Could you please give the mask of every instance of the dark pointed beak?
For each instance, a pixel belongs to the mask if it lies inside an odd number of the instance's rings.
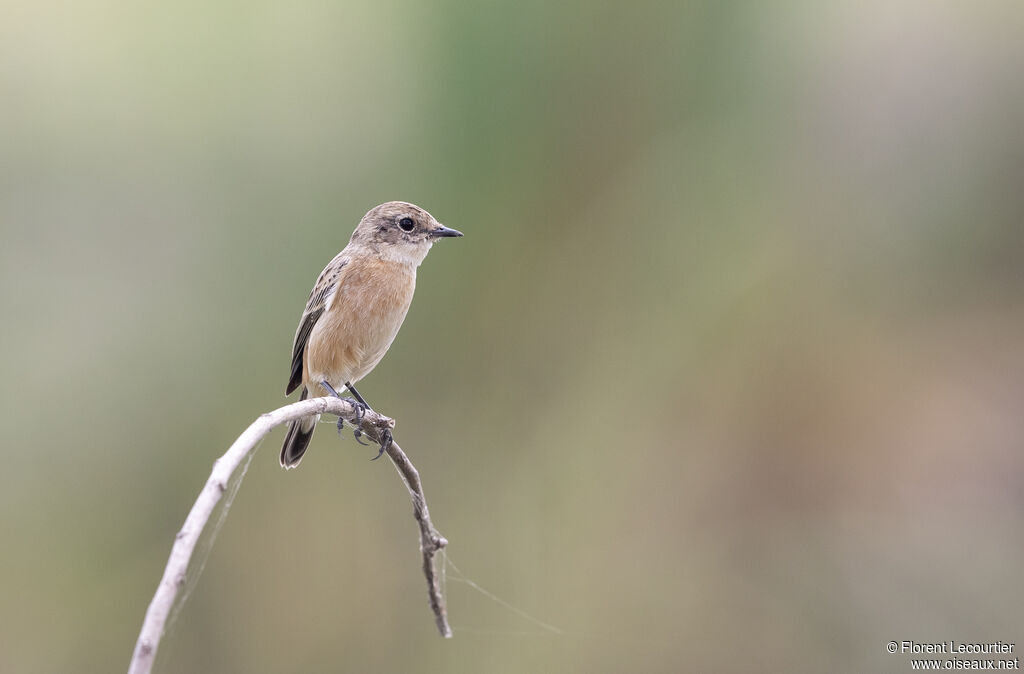
[[[463,233],[457,230],[445,227],[446,226],[439,226],[438,228],[431,231],[430,234],[431,238],[459,237],[463,237]]]

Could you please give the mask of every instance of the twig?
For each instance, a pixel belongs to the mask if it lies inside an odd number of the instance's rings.
[[[434,555],[448,545],[448,541],[433,527],[418,472],[397,443],[392,442],[386,451],[406,484],[412,499],[414,514],[420,529],[420,545],[422,557],[422,567],[427,582],[430,605],[435,617],[436,624],[441,635],[445,638],[451,638],[452,632],[447,620],[446,606],[434,565]]]
[[[177,533],[165,571],[146,613],[129,668],[129,674],[149,674],[171,610],[182,587],[186,584],[189,564],[198,541],[217,505],[223,496],[231,478],[241,463],[276,426],[314,414],[328,414],[337,415],[354,424],[356,419],[356,408],[345,400],[332,397],[323,397],[293,403],[260,416],[240,435],[223,456],[215,462],[210,476],[189,513],[181,530]],[[433,564],[434,554],[448,544],[432,525],[418,472],[396,442],[388,447],[388,454],[405,482],[412,499],[415,518],[419,525],[424,574],[427,579],[430,603],[438,629],[445,638],[451,638],[444,601]],[[394,420],[369,410],[362,417],[359,428],[371,439],[378,441],[383,430],[394,428]]]

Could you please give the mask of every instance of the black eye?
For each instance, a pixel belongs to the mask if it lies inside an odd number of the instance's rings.
[[[408,217],[404,217],[399,220],[399,227],[404,231],[409,232],[413,230],[415,224],[412,218]]]

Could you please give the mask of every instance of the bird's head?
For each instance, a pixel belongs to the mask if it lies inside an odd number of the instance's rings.
[[[405,263],[420,264],[436,240],[443,238],[464,236],[461,232],[441,225],[429,212],[413,204],[399,201],[392,201],[377,206],[365,214],[353,233],[351,242],[375,250],[382,258]]]

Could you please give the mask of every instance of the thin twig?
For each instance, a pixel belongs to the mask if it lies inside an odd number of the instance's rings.
[[[232,476],[245,458],[251,454],[265,436],[278,425],[316,414],[335,414],[355,425],[356,408],[345,400],[332,397],[323,397],[293,403],[260,416],[240,435],[223,456],[215,462],[210,476],[189,513],[181,530],[177,533],[165,571],[146,613],[129,668],[129,674],[149,674],[170,613],[181,590],[188,580],[188,567],[199,539],[217,505],[221,500]],[[431,607],[440,633],[447,638],[451,637],[444,600],[433,565],[434,555],[448,543],[435,529],[430,519],[418,472],[398,445],[393,442],[387,452],[398,470],[410,493],[414,508],[414,516],[419,525],[424,574],[427,580]],[[394,428],[394,420],[369,410],[364,414],[359,425],[362,431],[372,439],[378,440],[382,432]]]
[[[409,492],[413,506],[413,514],[419,525],[423,572],[427,582],[430,604],[440,634],[445,638],[452,638],[452,632],[447,620],[446,604],[440,586],[440,579],[434,568],[434,558],[437,552],[446,547],[448,542],[433,526],[419,474],[415,467],[397,443],[392,440],[386,451],[402,478]],[[380,433],[388,427],[376,424],[369,429],[363,428],[364,432],[375,442],[381,443]]]
[[[447,546],[448,542],[434,527],[431,521],[429,511],[418,472],[397,443],[392,442],[387,450],[388,454],[409,490],[413,505],[415,518],[419,525],[423,572],[427,581],[430,604],[440,634],[445,638],[451,638],[452,632],[448,623],[445,603],[438,576],[434,566],[434,557],[436,553]]]

